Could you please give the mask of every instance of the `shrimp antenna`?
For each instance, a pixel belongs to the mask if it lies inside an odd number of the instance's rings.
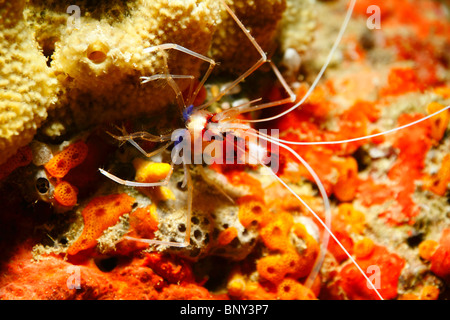
[[[268,61],[272,69],[286,91],[288,93],[289,97],[281,100],[267,103],[260,106],[261,107],[267,107],[279,105],[287,103],[291,103],[295,101],[296,96],[290,88],[273,62],[268,59],[266,54],[251,34],[246,28],[233,11],[229,7],[224,0],[220,0],[222,4],[226,10],[233,19],[249,40],[257,51],[261,57],[257,62],[237,78],[225,87],[218,95],[214,97],[210,100],[196,108],[198,110],[204,109],[208,107],[215,102],[221,99],[228,92],[232,89],[239,83],[245,79],[262,65]]]
[[[324,259],[326,249],[330,235],[332,237],[368,282],[381,300],[384,300],[380,293],[366,274],[347,250],[337,238],[331,230],[331,213],[329,200],[324,187],[316,173],[314,171],[304,159],[296,152],[288,146],[270,138],[255,133],[249,132],[248,134],[255,136],[259,138],[275,144],[290,152],[294,157],[302,163],[309,172],[315,181],[318,187],[324,202],[325,210],[325,223],[303,199],[279,177],[274,172],[268,168],[272,175],[298,199],[313,215],[327,232],[324,232],[324,239],[321,244],[321,254],[317,259],[311,273],[308,277],[305,286],[311,287],[320,269]],[[325,234],[329,236],[325,238]],[[264,164],[260,162],[263,165],[267,168]],[[248,131],[254,131],[253,129]]]
[[[270,137],[272,140],[290,145],[328,145],[348,143],[362,140],[374,138],[380,136],[389,134],[409,127],[415,125],[419,123],[427,120],[435,116],[440,113],[450,109],[450,105],[448,106],[420,119],[419,119],[407,124],[379,133],[368,135],[360,137],[343,140],[327,141],[303,142],[286,140],[275,137]],[[232,128],[232,125],[228,127],[228,128]],[[264,135],[261,132],[260,135]],[[239,127],[241,126],[236,126]]]
[[[155,80],[160,79],[166,79],[168,83],[172,88],[176,95],[177,102],[181,110],[192,104],[199,92],[201,88],[208,78],[216,64],[214,60],[184,47],[173,43],[166,43],[160,45],[152,46],[144,49],[144,53],[151,53],[157,51],[163,51],[173,49],[209,63],[208,69],[205,73],[200,82],[196,87],[193,93],[185,104],[182,93],[178,86],[173,79],[176,78],[181,79],[186,78],[192,80],[193,76],[191,75],[173,75],[168,73],[167,57],[164,54],[163,56],[165,64],[165,74],[159,74],[148,77],[141,77],[144,83]],[[192,91],[192,87],[190,87],[190,92]]]
[[[325,209],[325,224],[309,205],[300,197],[283,181],[269,168],[259,160],[258,155],[256,161],[266,168],[273,175],[309,210],[321,223],[325,225],[328,232],[323,232],[320,247],[320,253],[316,259],[311,272],[306,281],[305,285],[310,289],[319,272],[324,260],[328,245],[331,232],[331,222],[332,218],[330,205],[328,196],[327,196],[325,188],[315,172],[304,159],[293,150],[286,146],[288,151],[292,151],[294,155],[305,167],[310,172],[318,187],[323,200],[323,202]],[[247,134],[272,142],[270,138],[266,137],[261,137],[251,128]],[[236,147],[243,152],[246,152],[239,146]],[[273,141],[273,143],[282,146],[280,143]]]
[[[300,101],[293,106],[277,115],[268,118],[251,120],[245,120],[248,122],[259,122],[270,121],[281,117],[289,113],[297,108],[302,105],[315,89],[318,84],[324,73],[328,67],[334,54],[342,39],[344,34],[352,15],[356,0],[351,0],[347,12],[346,16],[331,50],[328,55],[326,60],[320,71],[316,77],[313,83],[309,89]],[[251,110],[245,111],[245,112],[257,110],[262,108],[255,108]]]

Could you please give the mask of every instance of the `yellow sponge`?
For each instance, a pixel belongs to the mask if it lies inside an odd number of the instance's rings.
[[[47,66],[45,57],[40,51],[31,31],[23,17],[24,0],[16,1],[8,1],[0,0],[0,164],[4,162],[20,148],[28,144],[32,139],[37,129],[47,117],[47,111],[52,106],[56,98],[57,82],[51,71]]]
[[[156,163],[139,158],[135,158],[133,161],[133,166],[135,167],[136,173],[135,180],[139,182],[145,182],[150,183],[157,182],[164,179],[169,173],[171,169],[170,165],[166,163]]]

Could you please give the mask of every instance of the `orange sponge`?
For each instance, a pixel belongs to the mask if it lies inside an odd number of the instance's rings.
[[[435,286],[424,286],[420,295],[420,300],[437,300],[439,297],[439,288]]]
[[[354,255],[358,258],[365,258],[367,257],[373,252],[374,248],[374,243],[372,239],[366,237],[354,243]]]
[[[239,208],[239,212],[238,216],[240,221],[242,225],[246,228],[250,226],[258,226],[268,217],[264,203],[257,197],[251,196],[245,196],[238,199]]]
[[[363,234],[365,227],[365,215],[361,212],[355,209],[351,203],[343,203],[338,206],[338,213],[335,219],[335,224],[339,224],[346,227],[342,228],[351,233]]]
[[[450,228],[447,228],[442,231],[441,237],[439,241],[439,245],[435,251],[432,255],[430,259],[431,263],[430,270],[439,277],[443,279],[447,284],[450,284]]]
[[[284,251],[290,246],[288,235],[291,228],[293,224],[293,219],[291,214],[281,212],[277,214],[273,219],[261,228],[260,232],[261,238],[268,249],[275,250]]]
[[[370,254],[362,258],[356,258],[357,263],[366,274],[374,283],[382,297],[387,300],[397,297],[398,284],[402,269],[405,265],[405,260],[401,257],[394,253],[389,252],[384,246],[373,245],[373,249]],[[339,271],[339,283],[341,287],[346,294],[348,299],[356,300],[379,299],[374,290],[372,290],[367,281],[353,263],[349,262]]]
[[[63,206],[70,207],[74,206],[77,202],[77,198],[78,190],[68,182],[64,181],[62,181],[57,184],[55,188],[54,193],[53,195],[55,200],[61,205]]]
[[[32,152],[30,147],[26,146],[21,148],[12,156],[4,163],[0,166],[0,180],[7,177],[12,172],[19,167],[25,166],[32,162]]]
[[[427,261],[429,261],[435,252],[439,245],[437,241],[429,239],[422,241],[419,245],[418,250],[419,248],[419,256],[423,259]]]
[[[218,243],[220,246],[224,246],[229,244],[230,243],[237,237],[238,233],[237,229],[234,227],[229,227],[221,232],[218,237]]]
[[[431,285],[428,285],[423,288],[420,296],[420,300],[437,300],[439,296],[440,292],[439,288],[435,286]]]
[[[223,173],[231,184],[237,186],[244,186],[249,189],[249,194],[260,199],[264,199],[264,190],[261,185],[261,182],[253,177],[249,174],[244,171],[240,170],[231,170],[223,172]]]
[[[447,186],[450,181],[450,154],[447,154],[444,158],[440,169],[437,174],[429,176],[424,179],[424,188],[428,189],[437,195],[444,196],[447,190]]]
[[[450,111],[446,110],[433,117],[430,119],[431,123],[431,137],[436,141],[440,141],[443,137],[448,126],[450,118]],[[436,102],[432,102],[427,106],[427,110],[428,114],[434,113],[444,108],[445,106],[441,104]]]
[[[265,280],[277,285],[287,276],[295,278],[300,278],[308,275],[312,267],[314,260],[312,262],[298,254],[295,250],[291,249],[282,254],[270,255],[259,259],[256,266],[261,280]]]
[[[77,166],[83,162],[86,157],[88,152],[88,147],[83,141],[79,141],[75,143],[70,145],[65,149],[57,154],[44,166],[48,173],[52,176],[56,178],[61,178],[65,176],[71,169]]]
[[[420,81],[416,73],[416,71],[410,68],[392,68],[388,76],[388,85],[380,90],[380,95],[385,96],[400,95],[408,92],[417,91],[421,90],[423,86]]]
[[[275,284],[279,284],[284,279],[287,272],[286,267],[286,262],[282,255],[271,255],[262,258],[258,260],[256,265],[259,276],[263,279]]]
[[[358,166],[356,160],[352,157],[346,157],[343,161],[335,162],[339,172],[338,180],[333,189],[336,197],[339,200],[344,202],[353,200],[355,196],[357,187],[358,177],[357,178],[358,170]]]
[[[154,234],[158,229],[158,219],[156,209],[156,205],[153,204],[144,208],[137,208],[134,212],[130,214],[130,227],[140,236],[144,238],[150,239],[154,238]]]
[[[316,297],[312,291],[297,281],[296,280],[287,278],[280,283],[277,288],[277,298],[281,300],[316,300]]]
[[[125,194],[112,194],[114,195],[100,196],[92,199],[83,210],[82,214],[84,221],[84,228],[81,235],[68,249],[67,253],[71,255],[77,254],[79,251],[92,248],[97,244],[97,240],[106,229],[116,224],[123,214],[131,212],[135,199]]]
[[[295,265],[295,272],[290,272],[299,277],[302,277],[308,275],[312,268],[314,264],[319,253],[320,249],[318,242],[309,234],[303,224],[297,223],[293,226],[293,233],[305,242],[306,247],[299,255],[300,259],[300,263]]]

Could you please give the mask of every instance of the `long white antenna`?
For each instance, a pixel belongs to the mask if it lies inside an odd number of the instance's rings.
[[[356,0],[351,0],[347,12],[345,19],[342,25],[339,33],[329,54],[327,57],[326,61],[319,72],[310,88],[304,96],[300,101],[290,108],[279,114],[268,118],[251,120],[247,120],[247,122],[259,122],[270,121],[281,117],[289,113],[297,108],[302,105],[311,94],[318,84],[323,75],[331,61],[335,52],[341,41],[350,20],[352,15]]]
[[[271,137],[272,140],[291,145],[328,145],[348,143],[362,140],[369,139],[380,136],[392,133],[396,131],[404,129],[417,124],[435,116],[440,113],[450,109],[450,105],[440,110],[422,118],[414,121],[405,125],[401,126],[382,132],[365,136],[343,140],[329,141],[302,142],[285,140],[275,137]],[[233,127],[231,124],[229,128]]]
[[[294,191],[279,177],[271,171],[274,177],[296,197],[314,216],[324,228],[328,232],[324,232],[332,237],[368,282],[377,295],[381,300],[384,300],[380,293],[366,274],[347,250],[337,238],[331,230],[330,225],[330,221],[323,222],[320,218],[300,196]],[[276,141],[266,137],[251,132],[247,134],[257,136],[265,140],[272,143],[276,144],[281,147],[288,151],[298,159],[307,169],[313,177],[316,182],[321,193],[325,191],[323,186],[318,176],[304,159],[296,152],[288,146]],[[328,198],[325,192],[325,197],[322,193],[326,212],[330,210]]]
[[[331,222],[332,218],[330,205],[328,197],[325,188],[322,183],[319,177],[311,167],[301,156],[296,153],[291,149],[294,154],[297,158],[306,168],[313,178],[318,187],[323,200],[323,202],[325,209],[325,224],[329,227],[326,229],[331,230]],[[305,283],[305,287],[311,288],[318,274],[323,263],[328,246],[330,234],[327,232],[323,232],[323,233],[320,245],[320,252],[314,263],[312,270],[307,279]],[[287,189],[297,197],[300,201],[316,218],[320,220],[318,216],[306,202],[302,199],[288,186],[284,184]],[[271,140],[269,136],[262,136],[255,133],[253,129],[250,129],[248,133],[253,136],[258,137],[283,147],[284,148],[289,151],[290,147],[286,147],[281,144]],[[275,175],[277,179],[280,179],[274,172],[262,163],[261,163],[260,159],[256,159],[260,164],[268,169],[271,174]],[[240,151],[246,152],[238,146],[236,147],[242,150]]]

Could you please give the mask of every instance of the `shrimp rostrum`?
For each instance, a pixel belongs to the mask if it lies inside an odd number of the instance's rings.
[[[213,59],[173,43],[168,43],[147,48],[144,52],[151,55],[161,51],[166,62],[165,73],[142,77],[142,83],[161,80],[166,82],[174,92],[180,117],[184,122],[184,127],[176,129],[170,134],[155,135],[144,131],[130,133],[121,128],[121,135],[111,134],[114,138],[122,142],[128,142],[149,159],[164,153],[170,153],[170,168],[166,177],[159,181],[145,182],[125,180],[101,168],[101,173],[119,184],[132,187],[145,188],[163,187],[169,185],[175,168],[180,166],[184,169],[180,188],[186,193],[185,222],[182,232],[186,233],[182,242],[154,239],[144,239],[128,236],[124,236],[127,240],[143,242],[155,246],[190,248],[191,238],[195,238],[192,226],[196,204],[193,200],[195,192],[192,171],[198,173],[206,183],[215,187],[231,204],[235,205],[235,199],[219,183],[212,181],[206,173],[204,167],[213,164],[227,165],[246,164],[257,166],[274,181],[278,181],[314,219],[319,228],[324,231],[319,236],[320,249],[309,274],[305,279],[305,286],[311,288],[319,273],[327,252],[328,244],[332,238],[356,267],[379,298],[384,299],[378,290],[350,253],[333,233],[331,207],[326,188],[312,166],[295,150],[293,146],[324,145],[338,145],[373,138],[412,126],[448,110],[447,107],[409,124],[387,131],[345,140],[325,141],[291,141],[278,138],[277,131],[257,130],[252,127],[253,122],[261,123],[277,119],[301,107],[315,89],[328,66],[342,38],[351,16],[356,1],[352,0],[349,4],[344,22],[322,68],[304,96],[297,98],[277,67],[269,58],[232,10],[221,0],[221,5],[233,19],[259,54],[260,59],[234,80],[225,85],[221,91],[200,104],[194,104],[217,63]],[[262,102],[258,99],[215,112],[210,108],[264,64],[269,64],[286,97],[276,101]],[[282,152],[290,154],[309,174],[317,189],[322,201],[323,215],[318,214],[294,189],[277,174],[279,157]],[[166,56],[172,49],[203,61],[208,67],[202,78],[196,82],[193,76],[171,74]],[[266,118],[249,118],[242,116],[251,112],[289,104],[292,105],[277,114]],[[178,79],[188,80],[191,84],[187,99],[177,83]],[[148,152],[138,144],[137,140],[149,141],[159,146]]]

